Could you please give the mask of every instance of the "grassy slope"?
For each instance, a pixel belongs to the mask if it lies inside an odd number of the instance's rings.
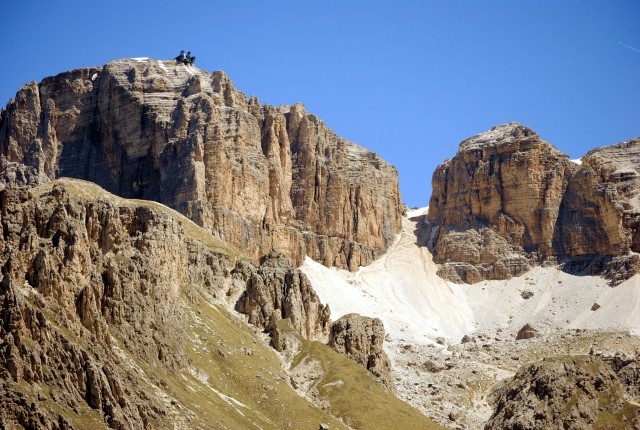
[[[183,290],[190,289],[189,294],[183,294],[181,303],[190,317],[190,325],[184,329],[189,361],[181,372],[173,373],[148,365],[120,348],[121,354],[138,378],[139,386],[132,389],[143,391],[164,403],[170,412],[166,420],[151,422],[152,428],[245,429],[317,429],[320,423],[327,423],[331,429],[391,429],[400,428],[423,429],[441,428],[408,405],[387,393],[369,377],[365,369],[321,343],[304,340],[299,360],[306,358],[320,361],[325,374],[318,385],[321,396],[330,401],[331,407],[325,411],[315,406],[295,392],[288,383],[288,377],[276,352],[266,344],[259,333],[221,305],[213,303],[204,292],[193,286],[183,286]],[[31,190],[35,196],[48,192],[55,183],[62,182],[72,195],[89,200],[105,200],[117,205],[152,207],[177,219],[184,226],[187,236],[199,241],[212,250],[232,256],[233,260],[242,256],[240,252],[230,247],[178,213],[158,203],[123,199],[112,195],[93,183],[72,179],[62,179]],[[99,413],[85,405],[74,412],[52,404],[51,408],[64,416],[77,428],[106,428]],[[113,333],[114,347],[119,345],[117,333]],[[339,380],[344,382],[339,385],[326,385]],[[66,333],[66,337],[72,342],[78,342]]]
[[[328,402],[330,412],[352,428],[357,429],[385,430],[392,429],[443,429],[443,427],[423,415],[413,407],[385,391],[380,385],[373,380],[365,369],[347,357],[338,353],[326,345],[316,341],[310,341],[301,339],[302,347],[292,363],[292,369],[311,361],[319,361],[323,375],[314,383],[314,387],[318,390],[319,400]]]

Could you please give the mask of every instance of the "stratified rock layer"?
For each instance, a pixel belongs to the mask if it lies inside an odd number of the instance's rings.
[[[18,163],[28,167],[3,173],[7,182],[38,183],[65,176],[89,180],[120,196],[158,201],[181,212],[222,239],[257,258],[276,249],[299,264],[306,254],[327,265],[353,269],[371,262],[389,246],[400,228],[401,207],[396,170],[375,154],[339,137],[313,115],[308,115],[301,104],[277,108],[260,104],[255,97],[249,100],[235,88],[223,72],[208,73],[173,61],[130,59],[111,62],[103,67],[76,70],[25,85],[0,115],[0,150],[4,163]]]
[[[638,263],[637,251],[639,210],[637,201],[640,182],[637,172],[640,168],[640,139],[592,151],[583,158],[582,165],[574,163],[528,128],[516,123],[509,123],[463,141],[455,157],[439,166],[433,174],[433,193],[430,200],[426,240],[440,266],[439,275],[454,281],[473,283],[485,279],[505,279],[522,274],[536,263],[561,261],[571,271],[608,275],[616,283],[634,274]]]
[[[640,139],[634,139],[629,141],[593,150],[584,156],[579,170],[572,176],[562,202],[556,235],[557,239],[557,251],[559,255],[573,258],[572,264],[576,269],[590,274],[603,273],[617,283],[635,274],[640,266],[640,259],[637,253],[640,252],[640,174]]]

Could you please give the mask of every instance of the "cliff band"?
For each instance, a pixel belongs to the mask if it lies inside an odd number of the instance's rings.
[[[179,211],[226,242],[249,253],[255,258],[277,249],[300,265],[306,254],[325,264],[353,270],[369,263],[386,250],[400,230],[401,204],[396,170],[375,154],[338,136],[300,104],[278,107],[261,105],[254,96],[249,100],[237,90],[223,72],[209,73],[171,60],[127,59],[110,62],[103,67],[79,69],[25,85],[0,115],[0,147],[4,184],[41,184],[59,177],[72,177],[91,181],[120,196],[157,201]]]
[[[487,279],[505,279],[523,274],[534,264],[560,262],[569,272],[604,275],[616,284],[637,273],[640,247],[640,203],[640,138],[590,151],[580,162],[574,161],[538,136],[533,130],[516,123],[500,125],[462,142],[456,155],[439,166],[433,174],[433,187],[424,239],[440,266],[439,274],[452,281],[472,283]]]

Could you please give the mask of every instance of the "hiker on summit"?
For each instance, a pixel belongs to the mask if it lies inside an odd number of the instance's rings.
[[[195,62],[196,57],[191,55],[191,52],[189,51],[185,54],[184,50],[181,50],[179,55],[175,58],[176,62],[181,62],[186,65],[193,65]]]

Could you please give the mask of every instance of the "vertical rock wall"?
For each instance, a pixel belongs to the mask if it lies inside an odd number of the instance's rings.
[[[339,137],[300,104],[277,108],[260,104],[254,96],[249,100],[235,88],[223,72],[206,73],[198,69],[171,61],[131,59],[111,62],[103,67],[75,70],[24,86],[0,116],[0,151],[5,163],[19,163],[36,172],[31,182],[42,182],[63,176],[89,180],[121,196],[159,201],[179,211],[227,242],[257,257],[277,249],[299,264],[306,254],[328,265],[353,269],[371,262],[389,246],[400,228],[401,206],[396,170],[373,153]]]
[[[426,238],[443,277],[460,282],[475,282],[485,279],[505,279],[522,274],[534,264],[550,261],[563,263],[568,271],[607,275],[615,283],[636,273],[638,257],[640,206],[638,202],[640,187],[638,172],[640,168],[640,143],[638,139],[592,151],[583,158],[581,164],[574,163],[528,128],[516,123],[509,123],[463,141],[456,155],[438,167],[433,175],[433,191],[430,202]]]

